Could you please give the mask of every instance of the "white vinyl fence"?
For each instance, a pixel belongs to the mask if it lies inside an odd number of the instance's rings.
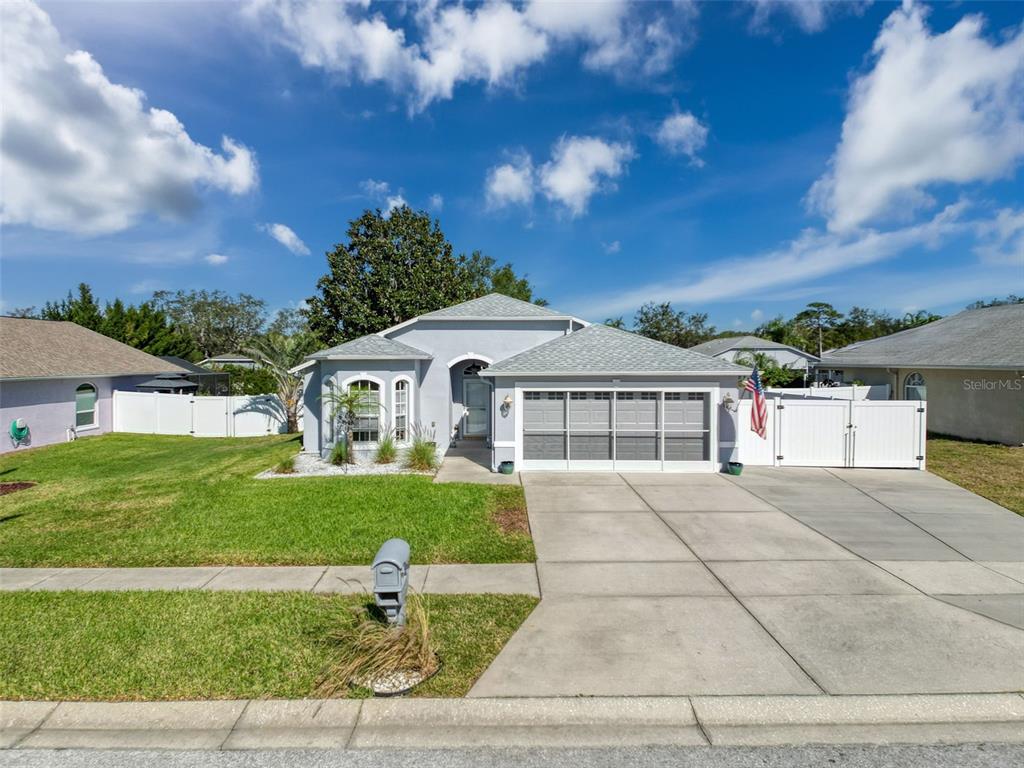
[[[286,428],[284,412],[276,395],[234,396],[206,396],[114,391],[113,396],[113,431],[153,434],[192,435],[199,437],[250,437],[284,432]]]
[[[879,385],[855,385],[839,387],[778,388],[765,388],[769,397],[788,399],[828,399],[881,401],[890,399],[890,387],[887,383]]]
[[[741,400],[738,413],[739,433],[737,442],[739,461],[749,465],[899,468],[925,469],[926,403],[917,401],[877,401],[863,400],[777,399],[768,401],[768,420],[767,439],[762,439],[749,429],[752,401]]]

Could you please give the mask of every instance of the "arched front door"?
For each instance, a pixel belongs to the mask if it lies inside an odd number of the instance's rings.
[[[486,437],[489,431],[491,390],[490,383],[486,380],[479,377],[479,371],[485,366],[474,364],[466,368],[463,373],[463,396],[464,414],[462,428],[462,434],[466,437]]]

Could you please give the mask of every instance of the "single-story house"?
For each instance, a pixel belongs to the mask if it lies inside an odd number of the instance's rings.
[[[355,389],[365,392],[371,407],[356,421],[354,449],[371,449],[383,431],[392,428],[399,444],[410,442],[416,424],[431,432],[442,453],[456,440],[478,441],[489,448],[491,469],[508,460],[521,469],[578,470],[714,471],[734,456],[736,434],[735,402],[747,370],[732,363],[498,294],[489,295],[416,317],[382,331],[317,352],[295,369],[305,376],[304,451],[326,456],[341,436],[324,396],[332,391]]]
[[[773,359],[781,366],[805,373],[809,367],[818,361],[817,356],[792,346],[750,335],[737,336],[713,339],[689,348],[694,351],[720,359],[732,362],[746,353],[761,353]]]
[[[257,361],[241,353],[226,353],[201,360],[198,365],[211,369],[217,369],[227,366],[232,366],[250,369],[257,367]]]
[[[893,399],[928,401],[927,424],[929,432],[1020,446],[1024,441],[1024,303],[967,310],[915,328],[867,341],[854,343],[824,355],[818,366],[834,379],[869,384],[890,384]]]
[[[0,429],[0,453],[17,447],[40,446],[110,431],[112,423],[112,394],[114,390],[133,390],[141,383],[161,374],[181,374],[186,372],[177,366],[71,322],[5,317],[0,317]],[[29,430],[28,441],[15,441],[11,435],[11,425],[21,418]]]

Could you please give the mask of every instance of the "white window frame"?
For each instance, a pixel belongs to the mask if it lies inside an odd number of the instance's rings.
[[[411,443],[414,420],[414,381],[411,376],[403,374],[395,377],[392,382],[391,388],[393,417],[391,427],[397,431],[397,400],[398,384],[403,381],[406,385],[406,436],[404,440],[398,440],[396,435],[396,442],[401,445],[407,445]]]
[[[661,384],[642,385],[638,384],[623,385],[603,382],[591,382],[569,385],[555,385],[543,383],[518,382],[514,389],[515,410],[518,415],[516,422],[515,465],[526,471],[540,470],[575,471],[583,469],[638,472],[716,472],[721,468],[718,458],[719,440],[718,408],[720,385],[702,382],[685,385],[668,386]],[[571,437],[569,433],[569,393],[575,391],[605,391],[615,393],[612,399],[613,456],[612,462],[571,462]],[[617,392],[659,392],[659,420],[658,431],[661,435],[660,460],[645,462],[629,462],[616,460],[614,435],[617,431],[616,415]],[[665,392],[706,393],[709,411],[708,436],[708,461],[666,461],[664,451],[664,397],[660,394]],[[566,393],[565,402],[566,460],[525,461],[523,457],[524,445],[524,391],[550,391]]]
[[[75,432],[88,431],[98,429],[100,425],[99,418],[100,405],[99,390],[98,386],[90,381],[84,381],[76,386],[74,403],[75,411]],[[93,415],[93,420],[91,424],[78,426],[78,407],[77,398],[78,390],[86,386],[90,387],[94,394],[95,398],[92,411]],[[80,412],[85,414],[85,411]]]
[[[328,374],[321,377],[321,396],[320,403],[321,413],[324,417],[321,422],[324,432],[321,438],[324,447],[331,447],[337,442],[336,428],[334,416],[334,404],[325,397],[330,391],[338,391],[334,374]]]
[[[914,370],[907,374],[903,380],[903,400],[919,401],[923,402],[927,401],[927,380],[920,371]],[[925,398],[915,397],[908,397],[908,391],[912,387],[914,390],[925,389]],[[917,376],[920,380],[920,384],[909,384],[910,378]]]
[[[385,398],[387,390],[387,386],[386,382],[378,377],[365,373],[349,376],[341,383],[342,391],[347,391],[352,384],[361,381],[368,381],[378,385],[378,403],[379,407],[378,420],[378,440],[384,430],[386,425],[385,418]],[[359,441],[353,440],[353,446],[369,446],[376,445],[378,441]]]

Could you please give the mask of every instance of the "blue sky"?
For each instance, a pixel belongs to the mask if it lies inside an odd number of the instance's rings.
[[[84,280],[103,298],[145,299],[154,289],[213,288],[254,293],[274,308],[295,305],[310,294],[326,266],[323,256],[362,210],[403,201],[436,215],[458,251],[480,250],[526,274],[552,305],[591,319],[627,315],[646,300],[671,301],[683,310],[708,312],[720,329],[747,327],[815,300],[892,310],[955,311],[974,299],[1024,292],[1024,205],[1019,166],[1024,153],[1024,12],[1019,4],[816,4],[759,2],[700,4],[324,4],[263,0],[253,3],[5,3],[3,215],[0,297],[4,308],[40,304]]]

